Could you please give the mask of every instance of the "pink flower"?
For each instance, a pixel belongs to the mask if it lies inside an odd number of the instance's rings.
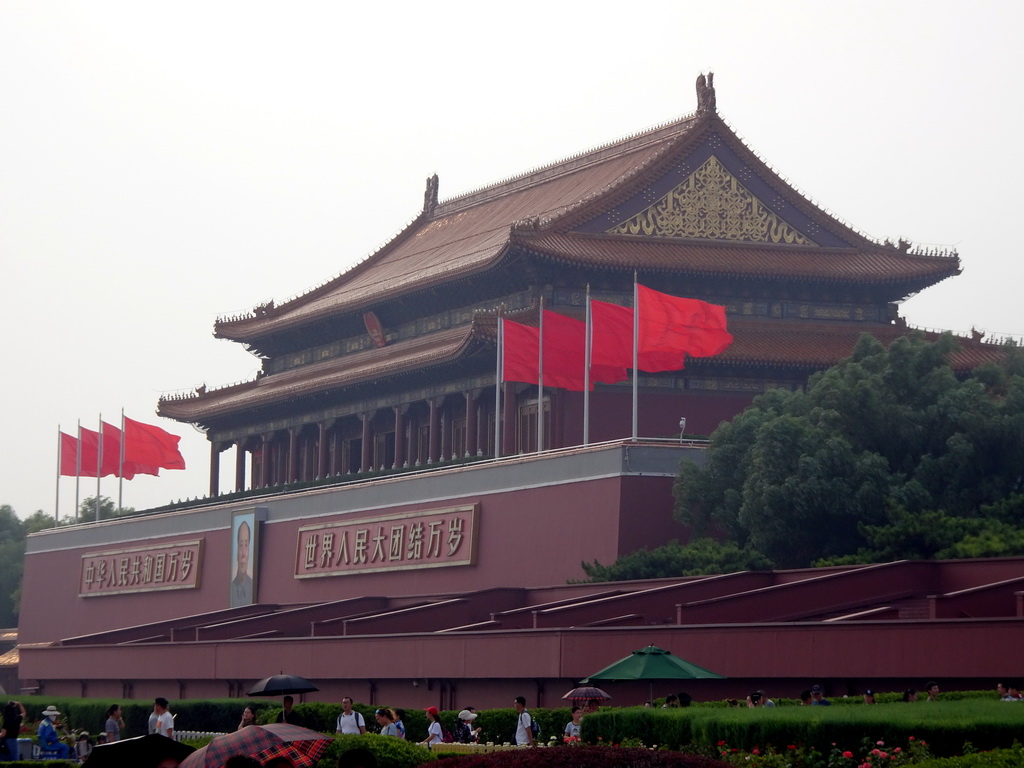
[[[756,747],[752,750],[752,754],[754,755],[758,755],[760,754],[760,750]]]
[[[844,751],[841,755],[845,758],[852,758],[854,754],[850,751]]]
[[[909,737],[909,741],[914,741],[915,739],[915,737],[911,736]]]
[[[897,747],[892,751],[895,753],[899,753],[903,750],[899,747]]]
[[[882,740],[880,740],[876,742],[877,747],[878,746],[884,746],[884,741]]]
[[[721,740],[718,742],[718,746],[723,746],[726,744],[725,740]]]
[[[870,754],[877,756],[880,754],[880,750],[876,749],[873,749]]]
[[[791,750],[795,750],[797,746],[793,745],[788,745],[787,749]]]

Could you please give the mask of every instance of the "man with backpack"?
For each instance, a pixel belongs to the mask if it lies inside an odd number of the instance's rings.
[[[526,699],[522,696],[516,697],[514,705],[518,716],[515,738],[517,746],[536,746],[535,738],[538,734],[539,728],[532,718],[526,707]]]

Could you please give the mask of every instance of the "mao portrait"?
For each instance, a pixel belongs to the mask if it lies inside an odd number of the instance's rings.
[[[230,585],[230,607],[250,605],[254,602],[256,592],[254,574],[254,565],[257,549],[257,529],[254,511],[234,513],[232,520],[231,578]]]

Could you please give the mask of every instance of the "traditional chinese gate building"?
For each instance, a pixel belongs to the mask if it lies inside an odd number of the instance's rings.
[[[546,687],[570,683],[632,649],[653,641],[745,685],[758,678],[799,690],[810,677],[871,680],[877,686],[923,675],[976,680],[1009,672],[993,652],[945,655],[951,648],[992,647],[992,631],[1009,644],[1022,640],[1019,561],[926,569],[899,565],[806,574],[745,574],[634,585],[565,585],[583,576],[581,561],[604,561],[687,534],[672,518],[671,486],[681,461],[703,461],[700,444],[679,442],[679,417],[690,433],[708,434],[769,387],[801,388],[809,375],[847,356],[862,332],[889,341],[907,332],[897,302],[960,271],[958,255],[871,241],[806,200],[743,144],[716,112],[714,89],[701,78],[695,114],[465,195],[440,201],[437,177],[429,179],[421,214],[388,244],[350,271],[296,299],[216,322],[215,335],[239,342],[264,359],[262,372],[251,382],[160,399],[159,414],[206,428],[211,444],[209,497],[202,502],[120,520],[44,532],[29,538],[20,629],[22,676],[27,688],[100,696],[233,696],[280,668],[318,680],[325,699],[347,692],[363,700],[415,705],[498,704],[523,691],[542,701]],[[583,445],[582,394],[504,382],[496,396],[496,331],[498,311],[529,324],[540,306],[582,317],[587,287],[597,299],[628,304],[634,274],[653,289],[725,305],[734,342],[723,354],[640,379],[639,440],[631,440],[630,386],[599,386],[591,395],[590,445]],[[965,371],[999,352],[979,339],[963,339],[953,364]],[[868,620],[873,637],[906,654],[860,652]],[[221,454],[234,451],[233,479],[221,478]],[[544,414],[545,451],[537,454],[537,413]]]

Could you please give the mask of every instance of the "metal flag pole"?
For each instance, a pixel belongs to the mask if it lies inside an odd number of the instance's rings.
[[[57,466],[55,498],[55,511],[54,518],[56,527],[59,522],[59,497],[63,447],[61,429],[58,423],[57,458]]]
[[[637,273],[634,271],[633,300],[633,379],[632,404],[632,440],[637,442],[638,436],[638,352],[639,330],[639,310],[637,280]]]
[[[544,443],[544,386],[543,382],[544,314],[544,297],[541,295],[539,304],[540,308],[538,342],[538,428],[537,453],[542,452]]]
[[[118,489],[118,510],[123,509],[123,490],[125,446],[125,423],[124,410],[122,406],[121,412],[119,456],[119,463],[118,474],[119,478]]]
[[[95,519],[98,523],[100,519],[100,503],[101,481],[103,454],[103,427],[102,414],[100,414],[99,421],[98,436],[97,459],[97,487],[95,501]]]
[[[77,424],[77,433],[78,443],[76,451],[76,472],[75,495],[75,500],[74,519],[77,524],[79,516],[80,492],[81,462],[82,454],[82,437],[80,419]]]
[[[503,351],[504,343],[503,314],[504,304],[498,306],[497,325],[497,348],[496,367],[494,433],[494,458],[501,457],[500,445],[501,434],[501,387],[503,376]]]
[[[583,445],[589,445],[589,419],[590,397],[590,371],[592,359],[592,324],[590,286],[589,281],[586,286],[585,345],[584,400]]]

